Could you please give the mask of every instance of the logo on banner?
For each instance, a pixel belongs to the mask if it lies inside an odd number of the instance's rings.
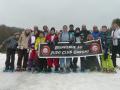
[[[51,51],[49,47],[50,46],[43,46],[43,48],[41,50],[42,55],[48,56],[48,54],[49,56]]]
[[[92,45],[90,47],[90,51],[93,53],[99,53],[100,49],[100,45],[97,43],[92,43]]]

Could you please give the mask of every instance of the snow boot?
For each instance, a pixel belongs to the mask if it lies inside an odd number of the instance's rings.
[[[52,72],[52,71],[51,67],[48,67],[47,71],[48,73]]]
[[[69,67],[66,67],[66,73],[70,73],[71,72]]]
[[[9,68],[6,68],[2,71],[5,72],[9,72]]]

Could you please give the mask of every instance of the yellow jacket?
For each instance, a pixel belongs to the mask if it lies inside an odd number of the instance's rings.
[[[38,37],[35,42],[35,50],[39,50],[38,49],[40,43],[45,43],[45,37],[40,38],[42,37]]]

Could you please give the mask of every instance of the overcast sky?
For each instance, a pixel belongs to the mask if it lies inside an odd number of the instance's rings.
[[[83,25],[81,24],[86,24],[89,29],[91,29],[93,25],[98,25],[99,27],[102,25],[106,25],[110,26],[112,21],[112,19],[120,17],[120,0],[0,0],[0,24],[5,24],[9,26],[13,26],[27,28],[37,25],[41,28],[43,25],[54,26],[58,29],[58,28],[61,29],[61,27],[65,24],[69,25],[70,24],[72,23],[73,24],[77,27]]]

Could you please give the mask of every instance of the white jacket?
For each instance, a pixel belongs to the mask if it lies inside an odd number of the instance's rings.
[[[114,46],[118,46],[118,39],[120,39],[120,28],[118,29],[117,29],[113,31],[112,31],[111,35],[113,43]]]

